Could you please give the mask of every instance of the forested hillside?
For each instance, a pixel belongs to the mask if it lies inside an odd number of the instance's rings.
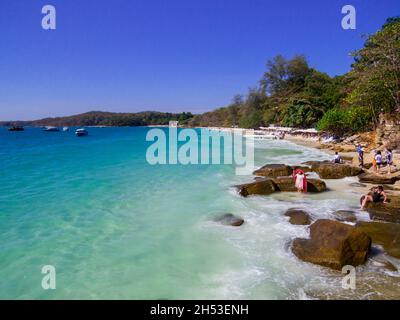
[[[184,124],[194,116],[189,112],[178,113],[180,114],[155,112],[152,111],[136,113],[117,113],[93,111],[82,114],[65,117],[48,118],[32,121],[12,121],[0,122],[0,125],[7,126],[13,125],[50,126],[133,126],[156,125],[167,125],[171,121],[178,120],[180,124]]]

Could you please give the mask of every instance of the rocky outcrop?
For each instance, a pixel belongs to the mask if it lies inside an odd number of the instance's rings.
[[[216,218],[215,221],[225,225],[236,226],[234,227],[240,226],[244,223],[244,219],[241,218],[234,215],[230,213],[225,213],[227,214],[223,214],[223,215]]]
[[[310,169],[315,172],[323,179],[340,179],[351,176],[356,176],[363,173],[363,169],[351,165],[343,164],[321,162],[319,163],[314,163]]]
[[[268,178],[260,179],[250,183],[236,186],[240,195],[244,197],[251,195],[267,195],[271,194],[275,192],[293,192],[297,191],[294,181],[293,177],[279,177],[274,179]],[[308,183],[307,184],[308,192],[315,193],[322,192],[326,190],[326,185],[324,181],[317,179],[307,179]]]
[[[293,167],[283,164],[268,164],[253,172],[254,175],[266,177],[275,178],[281,176],[288,176],[292,175],[293,171]]]
[[[366,261],[371,244],[371,238],[364,232],[356,228],[340,222],[323,219],[317,221],[310,226],[310,239],[306,239],[296,238],[292,244],[292,252],[300,259],[304,261],[339,270],[345,265],[349,265],[356,266],[362,264]]]
[[[289,222],[294,225],[308,225],[311,223],[311,219],[309,215],[306,211],[299,209],[294,208],[290,209],[285,212],[285,216],[286,216],[290,217]]]
[[[380,114],[379,119],[379,124],[376,130],[376,135],[375,142],[377,146],[385,146],[389,148],[394,149],[400,147],[400,120],[399,109],[389,114]]]
[[[333,213],[333,214],[336,220],[343,222],[355,222],[357,219],[354,211],[346,210],[339,210]]]
[[[308,166],[296,165],[288,166],[290,165],[280,164],[268,164],[253,172],[254,175],[264,177],[275,178],[283,176],[292,176],[294,170],[295,170],[299,169],[304,171],[305,172],[310,172],[311,170],[312,169]]]
[[[399,177],[394,176],[390,176],[376,175],[372,173],[364,173],[358,176],[359,180],[359,182],[363,183],[367,183],[379,185],[386,184],[394,184],[398,179],[399,181]]]
[[[378,202],[380,203],[369,202],[366,204],[365,209],[369,214],[370,218],[373,220],[377,220],[396,223],[400,223],[400,197],[389,197],[387,203]]]
[[[272,180],[267,178],[267,179],[258,180],[254,182],[237,186],[240,195],[244,197],[246,197],[250,195],[268,195],[276,191],[276,187],[273,181]]]
[[[295,186],[294,179],[291,177],[279,177],[275,179],[273,179],[273,180],[276,185],[276,187],[277,191],[286,192],[293,192],[297,191],[296,187]],[[307,179],[307,191],[313,193],[317,193],[321,192],[326,191],[326,185],[324,181],[317,179]]]
[[[388,254],[396,258],[400,258],[400,224],[393,223],[373,222],[358,222],[356,225],[356,229],[365,233],[371,238],[373,243],[377,244],[382,246]]]

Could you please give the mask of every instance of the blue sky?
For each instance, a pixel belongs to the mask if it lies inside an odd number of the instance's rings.
[[[289,57],[298,54],[305,54],[311,65],[334,76],[347,72],[352,61],[349,53],[363,45],[362,35],[372,33],[379,29],[388,17],[400,14],[400,0],[351,0],[347,1],[327,0],[223,0],[45,0],[0,0],[0,120],[29,119],[73,114],[93,110],[132,112],[147,110],[203,112],[228,104],[236,93],[246,93],[248,88],[255,85],[265,71],[265,61],[280,53]],[[343,30],[341,26],[341,8],[347,4],[354,5],[357,11],[357,30]],[[57,30],[41,29],[41,8],[48,3],[57,8]]]

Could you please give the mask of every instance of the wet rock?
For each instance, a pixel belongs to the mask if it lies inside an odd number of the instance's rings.
[[[293,171],[292,167],[289,166],[284,164],[268,164],[253,172],[254,175],[267,177],[274,178],[281,176],[288,176],[292,175]]]
[[[318,164],[313,164],[311,168],[316,173],[323,179],[341,179],[346,177],[355,176],[359,175],[359,174],[363,173],[363,169],[359,168],[360,167],[352,166],[347,164],[327,163],[320,163]]]
[[[388,197],[388,203],[378,202],[379,203],[369,202],[366,204],[365,209],[369,214],[370,218],[373,220],[377,220],[395,223],[400,223],[400,197]]]
[[[365,184],[364,184],[357,182],[352,182],[354,183],[350,183],[349,186],[354,187],[360,188],[364,188],[368,186]]]
[[[398,177],[391,177],[380,175],[376,175],[372,173],[364,173],[360,175],[359,176],[359,182],[363,183],[367,183],[380,185],[389,184],[394,184],[398,179]]]
[[[308,225],[311,223],[311,219],[309,215],[306,211],[300,209],[292,208],[293,209],[288,209],[284,215],[290,217],[289,222],[294,225]]]
[[[273,180],[276,185],[276,187],[277,191],[286,192],[293,192],[297,191],[294,180],[292,177],[277,177],[279,178],[273,179]],[[307,179],[307,191],[313,193],[317,193],[321,192],[326,191],[326,185],[324,181],[317,179]]]
[[[396,258],[400,258],[400,224],[393,223],[373,222],[358,222],[356,225],[356,229],[361,231],[367,234],[371,238],[373,243],[381,245],[388,254]]]
[[[292,252],[301,260],[327,267],[337,270],[341,270],[344,265],[349,265],[356,266],[365,263],[371,244],[371,238],[364,232],[356,228],[340,222],[323,219],[317,221],[310,226],[310,239],[295,238],[292,244]]]
[[[274,182],[270,179],[264,179],[262,180],[258,180],[254,182],[237,186],[238,191],[241,196],[246,197],[250,195],[268,195],[276,191],[276,188]]]
[[[291,177],[279,177],[274,179],[268,178],[260,179],[250,183],[236,186],[240,195],[244,197],[251,195],[267,195],[271,194],[275,192],[296,192],[297,190],[295,186],[294,179]],[[307,184],[308,192],[315,193],[322,192],[326,190],[326,185],[324,181],[317,179],[307,179],[308,183]]]
[[[311,172],[311,170],[312,172],[311,167],[307,166],[298,165],[294,165],[290,167],[294,170],[301,170],[306,173],[307,172]]]
[[[398,271],[397,267],[395,265],[385,258],[381,256],[377,257],[374,257],[372,260],[374,265],[377,266],[381,267],[389,271],[396,272]]]
[[[305,165],[310,167],[322,164],[330,164],[331,162],[327,160],[323,160],[325,161],[307,161],[300,164]]]
[[[228,225],[238,227],[236,226],[240,226],[244,223],[244,219],[241,218],[234,215],[230,213],[226,213],[221,216],[216,218],[215,221],[218,222],[222,223],[224,225]]]
[[[333,213],[334,217],[335,215],[336,220],[343,222],[354,222],[358,219],[357,218],[354,211],[348,210],[339,210]]]

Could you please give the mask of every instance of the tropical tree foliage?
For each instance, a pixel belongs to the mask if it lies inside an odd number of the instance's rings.
[[[400,109],[400,18],[390,18],[378,32],[368,37],[363,48],[353,53],[354,62],[350,71],[342,76],[332,77],[311,67],[304,56],[298,55],[288,59],[279,55],[266,62],[266,69],[257,87],[250,89],[246,96],[236,96],[233,102],[227,107],[196,116],[188,123],[192,125],[213,126],[240,126],[246,128],[255,128],[272,124],[276,124],[293,127],[316,127],[320,130],[344,134],[371,129],[377,124],[379,113],[384,112],[389,113]]]

